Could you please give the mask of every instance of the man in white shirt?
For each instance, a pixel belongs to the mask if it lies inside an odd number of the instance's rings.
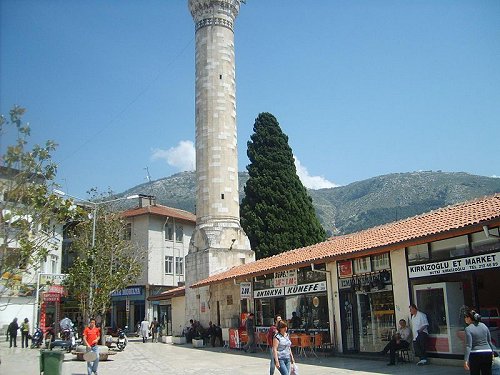
[[[395,333],[390,341],[381,352],[384,356],[389,350],[390,354],[390,361],[387,365],[394,365],[395,363],[396,350],[403,349],[408,349],[409,347],[411,335],[411,331],[407,325],[406,320],[402,319],[399,322],[399,330]]]
[[[417,306],[415,304],[411,304],[409,307],[411,315],[410,320],[412,330],[413,338],[413,343],[415,354],[421,359],[416,365],[423,365],[427,364],[427,360],[426,347],[428,335],[428,327],[429,325],[426,314],[425,314],[418,310]]]

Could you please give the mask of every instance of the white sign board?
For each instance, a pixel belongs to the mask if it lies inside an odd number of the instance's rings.
[[[500,252],[496,252],[494,253],[477,255],[464,258],[447,260],[443,261],[418,265],[408,266],[408,270],[409,278],[415,278],[428,276],[448,274],[462,272],[475,271],[500,267]]]
[[[297,270],[289,270],[287,271],[282,271],[274,273],[274,277],[273,281],[274,283],[274,287],[277,288],[293,285],[297,285]]]
[[[252,286],[251,282],[241,282],[240,285],[240,298],[243,299],[247,298],[251,298],[252,294]]]
[[[302,294],[311,293],[322,292],[327,290],[326,285],[326,281],[320,281],[322,282],[318,282],[307,284],[303,284],[295,286],[289,286],[285,288],[285,294],[287,295],[291,295]]]
[[[284,296],[284,288],[274,288],[270,289],[258,290],[254,292],[254,298],[258,298],[277,297]]]

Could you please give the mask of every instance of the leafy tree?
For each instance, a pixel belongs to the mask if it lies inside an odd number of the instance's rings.
[[[22,120],[26,109],[16,106],[10,110],[9,117],[0,116],[0,143],[6,138],[14,140],[13,144],[9,145],[1,155],[0,176],[0,269],[1,279],[0,294],[8,296],[24,292],[18,288],[26,287],[20,281],[36,282],[35,276],[41,262],[45,261],[50,252],[60,246],[54,236],[53,228],[78,214],[71,201],[65,201],[51,192],[56,186],[54,181],[57,167],[50,157],[57,145],[49,139],[44,145],[29,145],[31,127]]]
[[[325,232],[317,218],[312,204],[312,200],[297,175],[292,151],[288,144],[288,138],[282,131],[276,118],[271,113],[260,113],[255,122],[251,139],[247,144],[247,154],[251,163],[247,166],[249,178],[245,186],[245,196],[242,201],[241,208],[241,224],[249,238],[252,248],[256,253],[258,259],[319,242],[325,239]]]
[[[147,253],[134,245],[130,239],[127,224],[120,214],[109,210],[105,202],[96,201],[92,206],[92,213],[88,219],[76,225],[73,230],[73,241],[70,249],[78,256],[69,269],[65,284],[68,288],[69,294],[77,299],[81,310],[87,319],[98,314],[103,317],[103,328],[106,324],[105,316],[111,305],[111,293],[124,288],[135,282],[141,273],[143,261]],[[92,214],[95,215],[95,228]]]

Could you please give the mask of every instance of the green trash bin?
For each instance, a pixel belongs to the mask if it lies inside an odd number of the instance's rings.
[[[64,351],[41,350],[40,355],[40,373],[43,373],[45,375],[62,375],[62,364],[64,360]]]

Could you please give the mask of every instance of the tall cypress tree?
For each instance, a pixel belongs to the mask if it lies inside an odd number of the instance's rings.
[[[317,243],[325,239],[325,231],[316,217],[311,198],[297,175],[292,150],[288,144],[288,137],[282,131],[276,118],[271,113],[260,113],[255,122],[251,139],[247,144],[247,154],[251,163],[247,166],[249,178],[245,186],[245,196],[240,207],[241,213],[241,224],[249,239],[257,259],[263,258],[289,250]]]

